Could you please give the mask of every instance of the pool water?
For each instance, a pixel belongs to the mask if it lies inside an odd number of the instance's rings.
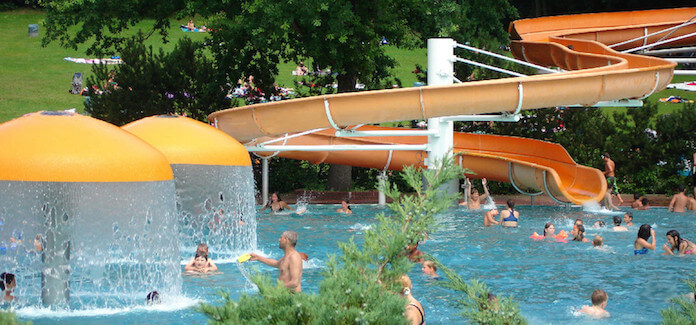
[[[694,214],[674,214],[658,208],[646,211],[634,211],[634,225],[626,232],[613,232],[611,228],[591,229],[595,220],[603,220],[610,226],[611,216],[584,212],[578,208],[520,206],[520,227],[511,229],[496,227],[486,228],[482,226],[482,211],[454,210],[438,217],[441,228],[420,245],[420,249],[435,256],[466,279],[480,279],[487,283],[494,294],[512,296],[531,324],[595,324],[599,322],[577,314],[576,309],[589,303],[593,289],[603,289],[610,295],[607,308],[612,317],[599,323],[654,324],[660,321],[660,310],[668,306],[670,298],[688,293],[688,289],[683,280],[693,272],[694,257],[663,256],[661,247],[666,241],[665,232],[676,228],[684,238],[696,240]],[[277,270],[256,262],[238,264],[229,259],[216,261],[222,274],[183,277],[183,297],[170,297],[160,306],[112,310],[100,310],[61,314],[41,309],[21,309],[16,312],[24,319],[30,319],[36,324],[120,324],[146,323],[155,324],[203,324],[208,318],[194,309],[198,302],[219,303],[219,289],[230,291],[232,297],[238,297],[244,292],[253,294],[254,290],[243,274],[255,268],[277,278]],[[302,285],[304,292],[317,292],[326,255],[337,252],[337,241],[347,241],[353,235],[360,243],[363,231],[375,221],[375,214],[388,210],[374,205],[353,206],[354,215],[336,214],[337,205],[309,205],[306,213],[299,215],[289,212],[284,214],[258,213],[258,247],[262,253],[274,258],[282,257],[277,240],[283,230],[296,230],[299,235],[297,250],[309,254],[310,260],[305,263]],[[428,324],[459,324],[466,323],[452,303],[460,294],[439,286],[435,280],[424,277],[418,263],[410,273],[414,285],[413,294],[423,304]],[[604,238],[605,248],[594,249],[591,243],[562,243],[534,241],[528,238],[534,231],[541,233],[545,222],[554,222],[557,232],[563,229],[569,232],[576,217],[584,220],[588,240],[598,233]],[[653,225],[657,236],[658,250],[642,256],[633,256],[633,245],[639,225],[644,223]]]

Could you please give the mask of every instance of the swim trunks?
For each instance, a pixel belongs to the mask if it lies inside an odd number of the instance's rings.
[[[639,250],[634,250],[634,255],[641,255],[646,254],[648,253],[648,249],[647,248],[643,248]]]
[[[618,187],[616,181],[616,177],[615,177],[611,176],[613,177],[608,177],[606,178],[608,185],[612,185],[613,187],[611,194],[618,194]]]

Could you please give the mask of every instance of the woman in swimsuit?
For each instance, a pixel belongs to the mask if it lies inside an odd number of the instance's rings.
[[[344,200],[342,201],[341,202],[341,208],[337,209],[337,212],[342,213],[351,214],[353,213],[350,207],[349,202],[348,200]]]
[[[573,237],[577,236],[578,225],[584,225],[582,220],[578,218],[574,222],[573,228],[570,232],[570,235],[575,236]]]
[[[412,325],[425,325],[424,310],[420,302],[419,302],[411,295],[412,285],[410,278],[406,275],[402,275],[397,281],[402,287],[400,294],[407,299],[408,303],[405,307],[405,315]]]
[[[656,241],[654,231],[649,224],[644,224],[640,226],[638,231],[637,238],[634,243],[634,255],[640,255],[647,254],[648,249],[655,250],[656,246]],[[650,243],[646,240],[652,238]]]
[[[13,291],[16,287],[16,282],[15,275],[11,273],[2,273],[0,276],[0,292],[4,293],[0,302],[0,306],[4,302],[10,302],[16,299],[12,294]]]
[[[500,223],[501,223],[503,227],[517,227],[519,219],[519,212],[514,210],[515,202],[510,198],[507,202],[508,209],[501,212],[501,219]]]
[[[551,223],[549,222],[545,224],[543,232],[543,237],[548,238],[554,239],[555,237],[555,226]]]
[[[677,250],[678,254],[683,254],[685,255],[694,254],[696,249],[696,245],[692,242],[688,240],[682,238],[677,230],[671,230],[666,233],[668,244],[664,244],[662,248],[666,251],[662,255],[674,255],[673,251]]]
[[[581,224],[579,224],[575,226],[574,231],[575,229],[575,234],[573,240],[573,241],[588,242],[590,241],[588,239],[584,237],[585,231],[585,229],[583,225]]]
[[[260,210],[263,211],[269,208],[274,212],[279,212],[285,210],[283,209],[293,210],[288,204],[281,199],[277,192],[273,192],[271,196],[271,201],[265,206]]]

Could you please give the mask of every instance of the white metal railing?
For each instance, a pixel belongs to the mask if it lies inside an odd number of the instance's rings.
[[[694,16],[685,22],[679,25],[668,28],[642,36],[610,45],[608,47],[613,48],[623,45],[642,39],[645,40],[650,37],[661,34],[666,32],[675,31],[683,27],[691,25],[696,23],[696,21],[692,21],[696,16]],[[665,35],[666,38],[672,33]],[[645,41],[643,45],[646,45]]]
[[[520,60],[513,58],[508,57],[503,55],[488,51],[469,46],[470,45],[456,43],[456,47],[468,50],[473,52],[490,56],[512,62],[522,65],[538,69],[546,72],[553,73],[559,73],[559,71],[550,68]]]
[[[651,48],[660,45],[666,44],[687,38],[688,38],[696,36],[696,32],[692,33],[672,38],[667,39],[649,44],[630,49],[622,51],[620,52],[625,53],[630,53],[642,50],[647,48]]]

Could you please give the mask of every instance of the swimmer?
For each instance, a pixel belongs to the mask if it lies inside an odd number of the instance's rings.
[[[192,273],[196,272],[197,273],[205,273],[217,271],[217,267],[209,261],[207,256],[200,253],[197,253],[191,262],[184,267],[185,271]]]
[[[590,241],[588,239],[584,237],[585,231],[584,226],[581,224],[580,224],[576,226],[576,233],[573,239],[573,241],[588,242]]]
[[[574,238],[577,234],[578,225],[584,225],[582,220],[578,218],[574,221],[573,228],[570,233],[570,235],[574,236]]]
[[[11,302],[17,299],[11,294],[16,287],[16,282],[15,275],[11,273],[2,273],[0,276],[0,289],[3,293],[3,302]]]
[[[634,243],[634,255],[642,255],[648,253],[648,249],[655,250],[656,246],[656,241],[654,231],[651,226],[647,224],[642,224],[638,231],[637,238]],[[651,244],[646,241],[652,237]]]
[[[673,251],[676,250],[678,254],[690,255],[696,253],[696,245],[692,242],[688,240],[682,238],[677,230],[671,230],[666,233],[667,241],[668,243],[663,245],[664,252],[663,255],[674,255]]]
[[[636,194],[632,195],[634,196],[634,200],[631,204],[631,207],[634,209],[638,209],[642,207],[642,204],[641,195],[636,193]]]
[[[648,210],[650,209],[649,200],[648,198],[644,197],[641,200],[642,206],[636,209],[639,210]]]
[[[42,252],[43,248],[43,239],[41,234],[37,234],[34,240],[34,245],[36,253],[37,252]]]
[[[519,212],[514,210],[515,202],[511,199],[507,200],[507,204],[508,210],[503,210],[500,214],[500,222],[503,227],[517,227],[519,219]]]
[[[688,198],[685,194],[685,189],[684,185],[679,185],[677,194],[673,195],[668,208],[668,212],[686,212],[686,207],[689,202]]]
[[[545,224],[543,232],[543,237],[548,238],[555,238],[555,226],[551,223],[549,222]]]
[[[600,289],[596,289],[592,294],[591,298],[592,306],[583,305],[579,312],[587,314],[596,318],[606,318],[611,316],[605,309],[607,305],[608,297],[607,293]]]
[[[602,247],[603,245],[603,237],[602,237],[599,235],[595,235],[592,242],[593,243],[593,247]]]
[[[282,211],[286,209],[291,210],[293,210],[287,203],[282,200],[277,192],[273,192],[271,196],[271,200],[259,211],[263,211],[269,208],[274,212],[278,212]]]
[[[438,274],[436,273],[437,269],[437,265],[432,261],[424,261],[423,264],[422,269],[423,273],[429,276],[434,277],[438,277]]]
[[[483,226],[488,227],[492,225],[496,225],[501,224],[497,221],[493,218],[499,214],[499,212],[497,208],[493,208],[484,214]]]
[[[337,212],[340,213],[352,214],[353,213],[349,204],[349,202],[348,200],[344,200],[342,201],[341,202],[341,208],[337,209]]]
[[[408,255],[409,260],[412,262],[417,263],[421,263],[424,261],[423,252],[419,250],[418,251],[418,246],[419,242],[415,242],[417,243],[406,246],[405,250]]]
[[[286,288],[294,292],[301,292],[302,268],[302,260],[303,258],[295,248],[298,240],[298,234],[293,231],[284,231],[278,239],[280,249],[284,251],[284,255],[278,260],[261,256],[254,253],[250,253],[251,256],[250,261],[259,261],[269,266],[274,267],[279,269],[278,280],[283,282]]]
[[[146,295],[146,304],[149,305],[153,305],[158,304],[161,302],[159,292],[157,291],[152,291]]]
[[[592,228],[596,229],[601,228],[606,226],[605,222],[601,220],[597,220],[593,225]]]
[[[485,195],[479,195],[477,188],[471,188],[471,183],[467,177],[466,181],[467,187],[471,189],[471,195],[468,200],[468,202],[463,202],[459,204],[467,207],[471,210],[477,210],[481,208],[481,202],[486,200],[485,199],[489,196],[489,192],[487,186],[487,181],[484,177],[481,182],[484,190]]]
[[[404,314],[407,318],[409,323],[413,325],[421,325],[425,324],[424,314],[424,310],[422,305],[412,296],[411,292],[412,288],[412,284],[410,278],[405,274],[397,279],[397,284],[400,284],[402,288],[400,292],[399,292],[401,296],[406,298],[408,302],[405,308]]]
[[[621,226],[622,218],[618,216],[614,216],[613,219],[614,226],[612,230],[616,232],[628,231],[627,227]]]
[[[631,212],[627,212],[623,217],[623,221],[626,227],[632,226],[634,225],[633,220],[633,215]]]

